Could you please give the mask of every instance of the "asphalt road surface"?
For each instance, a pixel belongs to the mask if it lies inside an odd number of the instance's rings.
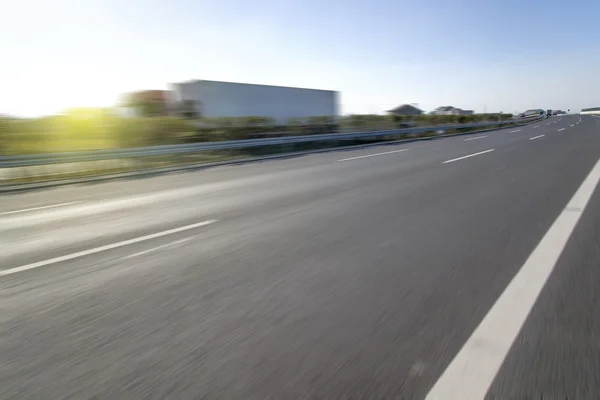
[[[445,139],[327,153],[192,172],[42,190],[2,196],[0,206],[0,399],[600,399],[600,198],[596,186],[600,176],[600,117],[568,115],[521,127]]]

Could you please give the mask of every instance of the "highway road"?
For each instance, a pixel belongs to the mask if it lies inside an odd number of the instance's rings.
[[[600,322],[597,298],[600,291],[600,198],[596,186],[600,176],[600,117],[567,115],[520,127],[444,139],[325,153],[198,171],[17,193],[0,197],[0,399],[583,399],[600,398]]]

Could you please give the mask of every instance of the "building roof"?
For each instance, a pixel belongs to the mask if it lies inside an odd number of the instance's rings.
[[[451,114],[456,115],[472,114],[474,110],[464,110],[457,107],[451,106],[441,106],[430,112],[430,114],[435,115],[447,115]]]
[[[447,112],[462,111],[462,109],[452,106],[441,106],[432,111],[433,112]]]
[[[272,87],[288,89],[296,89],[316,91],[326,92],[330,92],[339,93],[339,90],[323,89],[311,88],[292,86],[286,86],[271,84],[254,83],[244,82],[217,81],[204,79],[194,79],[185,81],[173,83],[170,85],[184,85],[198,83],[202,82],[218,84],[239,85],[257,86]]]
[[[412,105],[408,104],[404,104],[390,110],[388,110],[388,112],[398,114],[406,114],[423,113],[423,111],[416,107]]]

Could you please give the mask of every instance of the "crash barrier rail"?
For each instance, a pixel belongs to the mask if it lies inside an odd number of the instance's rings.
[[[596,114],[600,115],[600,107],[593,107],[591,108],[586,108],[581,110],[581,114]]]
[[[416,134],[434,131],[442,133],[449,130],[475,128],[482,128],[530,122],[545,117],[545,115],[501,121],[496,121],[462,124],[450,124],[420,127],[414,127],[388,130],[361,132],[318,134],[310,135],[238,140],[152,146],[132,148],[107,149],[84,151],[48,153],[20,155],[0,156],[0,168],[21,167],[51,164],[132,158],[183,153],[192,153],[215,150],[225,150],[247,148],[262,146],[269,146],[313,142],[336,141],[342,141],[350,139],[375,138],[406,134]]]

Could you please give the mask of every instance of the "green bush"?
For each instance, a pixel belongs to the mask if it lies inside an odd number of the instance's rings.
[[[47,152],[78,151],[120,147],[141,146],[165,144],[175,142],[180,142],[182,138],[193,134],[195,130],[194,126],[185,120],[173,117],[139,118],[128,118],[120,116],[106,109],[80,109],[68,110],[65,114],[32,119],[0,118],[0,151],[4,154],[21,154]]]
[[[344,116],[339,118],[339,125],[342,130],[347,131],[351,131],[384,130],[398,128],[395,118],[397,116],[385,115],[365,114],[367,115],[354,115]]]
[[[388,130],[411,126],[421,126],[506,120],[512,118],[510,114],[437,115],[402,116],[398,115],[378,115],[368,114],[343,116],[336,118],[332,116],[316,116],[305,118],[290,118],[285,125],[279,125],[271,118],[263,116],[228,117],[190,119],[175,117],[123,117],[109,109],[95,108],[70,109],[61,115],[30,119],[0,118],[0,154],[23,154],[45,152],[74,151],[124,147],[133,147],[192,142],[248,139],[289,135],[304,135],[337,132]]]

